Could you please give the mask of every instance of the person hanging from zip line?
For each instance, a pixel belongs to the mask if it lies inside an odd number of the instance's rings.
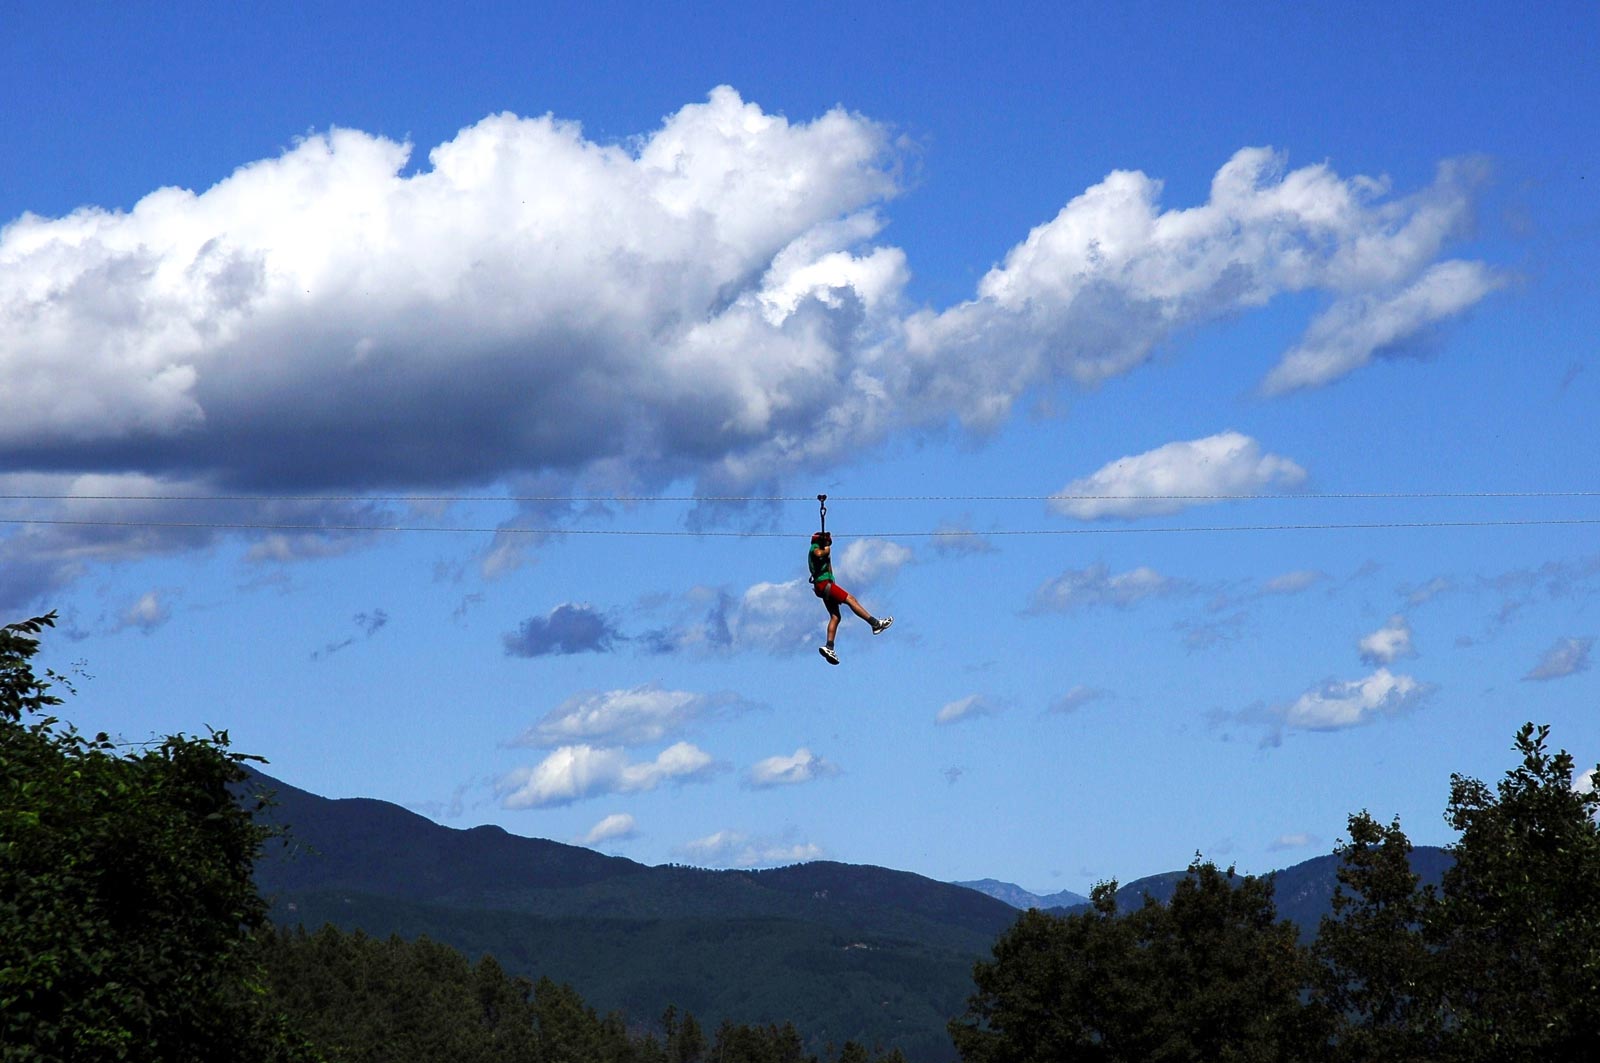
[[[823,601],[829,614],[826,645],[819,647],[819,654],[831,664],[837,665],[841,662],[834,649],[835,638],[841,619],[840,604],[846,605],[859,617],[870,625],[874,635],[883,633],[893,622],[893,617],[875,618],[859,602],[855,597],[835,582],[831,566],[831,534],[823,530],[812,535],[808,556],[809,577],[815,595]]]

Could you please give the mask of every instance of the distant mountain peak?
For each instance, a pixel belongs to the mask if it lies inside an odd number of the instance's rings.
[[[1066,907],[1088,903],[1089,897],[1065,890],[1043,895],[1034,893],[1014,884],[990,878],[986,879],[952,883],[985,894],[1018,909],[1038,908],[1043,909]]]

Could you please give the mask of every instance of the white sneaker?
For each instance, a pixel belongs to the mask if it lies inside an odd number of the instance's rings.
[[[884,617],[872,626],[872,633],[875,635],[881,634],[891,626],[893,622],[894,617]]]
[[[841,662],[834,650],[826,646],[819,647],[819,652],[823,658],[833,665],[837,665]]]

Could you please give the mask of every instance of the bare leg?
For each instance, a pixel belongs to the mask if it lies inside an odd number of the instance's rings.
[[[861,619],[870,623],[872,622],[873,618],[864,608],[852,594],[846,597],[846,603],[853,612]],[[837,625],[838,618],[837,615],[833,618],[833,626]]]
[[[832,646],[835,640],[837,630],[839,626],[841,617],[837,611],[832,611],[827,626],[827,645]]]

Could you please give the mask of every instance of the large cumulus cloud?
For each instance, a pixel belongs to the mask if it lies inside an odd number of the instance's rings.
[[[1474,169],[1445,163],[1431,187],[1398,198],[1378,179],[1341,177],[1325,164],[1290,170],[1280,153],[1245,148],[1222,166],[1203,205],[1164,209],[1157,178],[1117,170],[1035,229],[984,277],[972,299],[947,309],[906,306],[906,256],[877,240],[899,185],[896,143],[884,125],[841,109],[793,123],[721,87],[636,140],[605,145],[556,117],[489,116],[413,164],[411,146],[346,128],[310,137],[201,191],[158,189],[124,212],[85,208],[61,219],[24,215],[0,230],[0,465],[0,490],[74,494],[82,477],[157,484],[162,494],[350,492],[495,484],[533,477],[548,489],[580,480],[606,490],[645,491],[682,477],[708,490],[737,490],[838,461],[889,433],[957,420],[978,430],[999,425],[1027,392],[1127,373],[1184,329],[1264,305],[1283,292],[1321,292],[1327,305],[1262,385],[1268,393],[1324,385],[1473,305],[1498,282],[1485,264],[1442,257],[1470,219]],[[15,598],[72,578],[62,559],[91,557],[96,533],[61,525],[22,544],[2,543]],[[194,527],[118,548],[136,554],[209,542],[227,529]],[[264,522],[246,506],[192,511],[191,525]],[[304,523],[340,523],[321,511],[301,515]]]
[[[851,313],[895,289],[897,252],[840,253],[872,234],[876,222],[859,212],[894,192],[883,130],[841,110],[795,126],[721,90],[672,116],[634,151],[587,141],[578,126],[551,118],[488,117],[430,153],[426,170],[406,175],[410,147],[349,129],[308,138],[278,158],[249,164],[204,193],[163,188],[124,213],[84,209],[60,220],[24,216],[6,228],[0,248],[0,362],[9,384],[0,397],[0,445],[12,466],[125,468],[197,474],[249,488],[359,486],[482,479],[515,469],[580,468],[613,456],[645,461],[703,460],[805,425],[847,370]]]

